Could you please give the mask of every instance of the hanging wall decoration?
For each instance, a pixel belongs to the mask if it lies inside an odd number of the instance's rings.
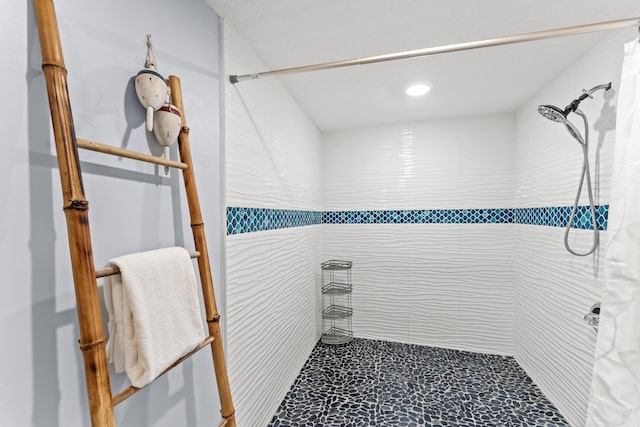
[[[169,159],[169,146],[174,143],[177,139],[181,129],[181,113],[175,105],[168,103],[166,103],[155,112],[153,122],[153,131],[158,141],[163,147],[163,156],[165,159]],[[168,167],[165,165],[165,174],[168,173]]]
[[[169,160],[169,146],[176,142],[178,136],[181,128],[181,114],[178,108],[174,105],[170,103],[170,90],[165,80],[157,71],[157,65],[151,42],[151,35],[147,35],[147,55],[145,68],[138,73],[135,80],[135,85],[136,93],[140,102],[147,109],[146,122],[146,128],[150,133],[152,130],[157,140],[163,147],[163,157]],[[165,166],[165,174],[168,174],[168,167]]]
[[[146,120],[146,128],[150,133],[153,129],[153,118],[154,112],[161,108],[168,101],[169,89],[165,79],[157,72],[157,66],[152,46],[151,35],[147,35],[147,57],[144,69],[138,72],[135,79],[135,90],[139,100],[147,111]]]

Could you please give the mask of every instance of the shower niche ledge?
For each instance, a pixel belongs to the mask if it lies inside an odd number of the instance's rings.
[[[351,320],[353,312],[351,301],[352,288],[351,279],[351,272],[352,262],[341,260],[329,260],[321,264],[321,287],[323,301],[322,322],[323,333],[321,339],[322,343],[335,345],[349,343],[353,338],[352,324]]]

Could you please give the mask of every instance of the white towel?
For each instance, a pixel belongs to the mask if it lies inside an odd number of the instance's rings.
[[[193,266],[189,253],[183,248],[173,247],[123,256],[109,261],[120,269],[121,274],[107,277],[104,282],[104,295],[109,317],[107,351],[109,362],[114,364],[116,372],[126,372],[133,386],[141,388],[152,381],[179,358],[195,348],[205,337]]]

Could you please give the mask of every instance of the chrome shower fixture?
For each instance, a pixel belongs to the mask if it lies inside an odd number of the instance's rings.
[[[538,108],[538,112],[544,117],[554,122],[567,123],[567,117],[571,112],[575,112],[582,101],[587,98],[593,98],[591,95],[598,90],[603,89],[608,91],[611,87],[610,81],[609,83],[596,86],[589,90],[590,91],[583,90],[582,95],[575,99],[567,106],[563,109],[552,105],[540,105]]]
[[[611,88],[611,83],[599,85],[587,91],[584,89],[582,95],[572,101],[568,106],[563,109],[552,105],[540,105],[537,110],[543,117],[554,122],[563,123],[569,132],[578,142],[582,146],[583,156],[583,163],[580,181],[574,204],[565,229],[564,242],[566,249],[572,254],[578,256],[585,256],[594,252],[599,243],[599,234],[592,189],[588,158],[589,129],[587,117],[578,107],[581,102],[587,98],[592,98],[592,94],[596,91],[602,89],[606,91]],[[586,177],[588,195],[590,204],[591,219],[594,229],[594,237],[592,246],[588,252],[582,253],[574,251],[570,246],[568,240],[568,235],[575,217],[585,177]],[[584,127],[584,138],[580,133],[573,123],[568,119],[569,113],[574,113],[583,119]]]
[[[538,108],[538,112],[544,117],[552,121],[557,122],[561,122],[561,123],[566,121],[566,115],[564,111],[558,107],[551,105],[540,105]]]

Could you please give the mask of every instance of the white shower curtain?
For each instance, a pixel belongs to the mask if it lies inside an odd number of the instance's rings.
[[[611,188],[608,228],[608,239],[605,258],[605,287],[602,305],[591,388],[591,394],[586,427],[640,427],[640,50],[639,39],[626,44],[617,109],[615,152]]]

